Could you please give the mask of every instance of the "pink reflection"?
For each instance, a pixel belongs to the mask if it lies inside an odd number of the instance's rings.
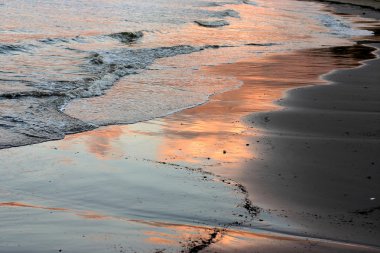
[[[123,127],[119,126],[109,126],[111,127],[97,129],[89,132],[79,133],[80,134],[69,135],[65,138],[66,142],[62,142],[61,148],[66,149],[78,140],[83,143],[88,152],[94,155],[99,159],[105,160],[109,159],[113,159],[117,157],[123,156],[123,149],[118,145],[118,141],[124,133]]]
[[[281,98],[286,90],[300,86],[321,84],[326,83],[318,77],[334,69],[353,67],[357,66],[360,55],[367,55],[367,53],[362,54],[360,50],[369,50],[360,46],[353,46],[299,51],[294,53],[290,53],[263,58],[257,58],[247,61],[205,68],[204,71],[217,75],[223,75],[232,76],[244,82],[243,86],[239,89],[223,93],[212,97],[211,101],[201,106],[186,110],[163,119],[166,124],[164,130],[166,138],[163,139],[158,155],[160,160],[167,160],[175,162],[185,162],[194,163],[208,159],[217,163],[242,163],[257,156],[252,148],[253,143],[247,143],[247,136],[255,134],[247,123],[243,122],[243,117],[252,113],[280,109],[272,102]]]

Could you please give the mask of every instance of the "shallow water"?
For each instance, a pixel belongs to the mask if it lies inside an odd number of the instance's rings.
[[[215,247],[217,251],[233,249],[240,251],[245,245],[249,253],[254,244],[255,249],[302,248],[309,247],[310,242],[335,252],[365,252],[356,250],[357,246],[339,242],[339,235],[320,235],[337,241],[322,241],[309,237],[312,227],[305,228],[282,217],[273,217],[264,209],[260,209],[258,214],[250,213],[245,206],[248,197],[263,206],[263,196],[251,190],[248,196],[233,179],[247,184],[252,176],[248,168],[252,160],[259,161],[264,156],[257,149],[256,139],[265,142],[257,131],[241,121],[241,117],[255,111],[274,109],[272,101],[280,96],[284,90],[292,87],[323,82],[316,77],[332,69],[358,66],[358,61],[370,56],[370,49],[362,46],[308,50],[271,57],[256,62],[250,61],[238,63],[231,70],[228,64],[204,69],[205,73],[225,75],[235,75],[245,82],[244,87],[212,97],[209,103],[159,119],[123,126],[108,126],[87,132],[69,135],[63,140],[1,150],[0,155],[0,199],[0,216],[2,220],[0,251],[11,252],[49,252],[62,250],[66,252],[159,252],[163,250],[167,252],[190,252],[193,247],[209,239],[215,232],[219,240]],[[309,61],[309,66],[303,66],[301,59]],[[297,66],[297,73],[290,70]],[[127,116],[121,113],[116,117]]]
[[[246,208],[247,194],[233,181],[208,173],[204,169],[241,180],[245,177],[234,170],[257,155],[252,146],[247,146],[246,126],[237,120],[247,113],[275,108],[271,103],[290,83],[297,86],[308,84],[311,78],[333,68],[355,66],[358,60],[348,52],[339,53],[342,48],[313,50],[307,54],[286,54],[281,58],[270,59],[271,55],[299,49],[351,44],[355,36],[372,34],[367,31],[357,30],[354,17],[340,17],[320,11],[322,4],[294,1],[258,1],[247,4],[240,1],[220,2],[196,1],[74,1],[16,1],[0,3],[0,10],[7,14],[0,17],[0,148],[23,145],[64,138],[65,134],[89,130],[103,125],[133,123],[163,116],[204,103],[211,98],[213,103],[162,119],[128,126],[112,126],[80,134],[70,135],[63,140],[0,150],[0,215],[1,219],[0,252],[50,252],[55,251],[94,252],[176,252],[189,249],[210,239],[217,226],[222,228],[234,225],[280,228],[286,224],[283,220],[257,224],[256,216]],[[213,97],[209,96],[241,87],[243,81],[226,74],[229,64],[246,59],[257,63],[247,66],[243,63],[236,71],[249,73],[250,85],[240,92],[228,92]],[[144,36],[127,43],[120,41],[120,32],[142,31]],[[193,22],[227,20],[231,25],[216,28],[201,27]],[[227,63],[216,72],[212,66]],[[299,71],[294,74],[292,63]]]
[[[247,207],[246,193],[234,182],[203,171],[197,167],[188,167],[164,162],[137,155],[142,150],[147,154],[155,154],[161,140],[145,136],[130,139],[134,129],[115,128],[94,130],[91,135],[81,134],[69,136],[65,140],[9,149],[1,151],[0,214],[2,222],[0,252],[52,252],[60,250],[78,252],[155,252],[162,248],[169,252],[186,251],[203,240],[207,240],[214,231],[214,227],[222,227],[250,222],[255,215]],[[155,131],[161,131],[158,125]]]
[[[248,57],[261,57],[276,52],[282,52],[296,49],[349,43],[348,39],[354,36],[371,34],[371,32],[357,29],[350,22],[350,17],[342,18],[320,11],[322,5],[310,2],[288,1],[200,1],[129,1],[28,1],[19,0],[0,3],[0,11],[5,14],[0,17],[0,148],[22,145],[63,138],[65,134],[91,129],[100,125],[136,122],[162,116],[203,103],[213,94],[239,87],[241,83],[230,78],[206,75],[202,71],[203,66],[232,62]],[[229,21],[227,26],[211,28],[199,26],[195,21],[212,22],[219,20]],[[108,91],[114,86],[105,97],[95,98]],[[125,35],[120,32],[136,32]]]

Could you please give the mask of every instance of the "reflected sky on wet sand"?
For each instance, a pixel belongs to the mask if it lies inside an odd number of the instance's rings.
[[[329,29],[314,19],[309,24],[313,31],[313,35],[301,33],[303,22],[287,28],[282,19],[276,19],[277,13],[288,13],[282,17],[290,22],[300,16],[285,9],[299,3],[283,4],[277,10],[275,1],[263,7],[257,7],[257,16],[251,16],[246,5],[235,7],[243,18],[227,28],[225,33],[206,30],[191,23],[181,26],[181,32],[165,28],[165,33],[149,34],[144,39],[144,46],[171,46],[179,43],[197,45],[225,42],[233,43],[239,34],[239,48],[209,52],[205,50],[197,53],[158,60],[143,72],[150,74],[129,76],[121,80],[104,96],[76,100],[66,108],[68,114],[74,111],[81,119],[90,123],[95,119],[100,124],[125,123],[122,119],[134,116],[136,121],[157,117],[204,102],[210,94],[228,91],[211,97],[208,103],[164,117],[130,125],[114,125],[83,133],[68,135],[63,140],[22,147],[0,150],[0,207],[1,229],[0,251],[41,253],[54,251],[91,252],[178,252],[220,239],[221,247],[257,244],[275,241],[291,242],[299,240],[289,236],[255,234],[251,227],[265,229],[273,224],[258,225],[257,217],[252,212],[245,188],[236,182],[245,176],[241,169],[252,159],[261,159],[262,154],[248,138],[261,135],[260,130],[251,128],[244,120],[244,116],[256,112],[280,109],[272,101],[279,99],[287,89],[306,85],[325,84],[318,76],[333,69],[357,66],[361,55],[368,55],[368,49],[359,46],[326,48],[298,51],[294,53],[284,52],[295,47],[290,41],[302,41],[300,48],[308,47],[308,42],[318,39],[332,44],[348,43],[347,39],[338,37],[330,40]],[[6,56],[22,61],[26,68],[36,64],[41,71],[35,78],[46,79],[45,67],[50,66],[51,79],[57,78],[56,66],[50,65],[51,61],[58,65],[55,59],[48,58],[57,51],[49,46],[41,51],[48,61],[24,60],[22,56]],[[71,56],[79,53],[66,54],[60,49],[65,65],[78,65],[71,68],[65,78],[76,78],[79,59],[73,62]],[[107,37],[104,44],[88,39],[88,49],[123,46]],[[270,43],[279,43],[282,53],[265,57],[271,49]],[[133,105],[135,110],[126,111],[123,105],[136,95],[140,96]],[[112,23],[93,33],[86,28],[85,36],[102,35]],[[39,39],[39,34],[31,35],[21,32],[25,39]],[[250,32],[258,27],[252,25],[255,20],[262,27],[254,34]],[[183,104],[184,94],[193,94],[187,103]],[[56,29],[47,24],[52,36],[56,36]],[[81,49],[81,43],[71,42],[74,49]],[[225,64],[248,56],[253,56],[237,63]],[[18,64],[8,63],[10,70],[18,69]],[[167,107],[157,108],[164,100],[169,102]],[[254,41],[262,45],[241,45]],[[74,17],[73,21],[82,23],[81,17]],[[99,26],[96,20],[89,20],[91,25]],[[160,91],[147,99],[152,90]],[[70,31],[67,35],[74,36],[78,31]],[[211,56],[216,59],[203,64]],[[260,19],[270,16],[270,22]],[[81,52],[80,62],[86,58]],[[120,114],[112,114],[111,107]],[[207,84],[203,80],[212,76]],[[308,21],[307,15],[299,14]],[[308,4],[311,11],[315,5]],[[35,27],[36,23],[31,22],[30,26]],[[142,28],[137,24],[134,29]],[[197,63],[190,66],[188,62]]]
[[[259,62],[250,61],[204,69],[209,72],[235,76],[245,83],[241,89],[214,96],[209,103],[164,118],[126,126],[110,126],[87,132],[68,136],[63,140],[1,151],[3,175],[0,190],[3,201],[0,210],[2,217],[15,217],[3,223],[2,228],[7,234],[4,240],[9,242],[18,236],[29,234],[31,229],[40,232],[23,241],[22,247],[34,248],[41,237],[50,239],[39,252],[46,252],[58,246],[75,249],[79,252],[106,250],[110,247],[141,249],[141,244],[146,249],[156,250],[170,246],[171,249],[182,249],[200,238],[206,239],[215,231],[208,226],[246,221],[247,214],[240,204],[245,197],[234,188],[211,175],[195,171],[199,168],[232,178],[239,178],[241,165],[251,159],[261,157],[254,150],[254,144],[247,145],[247,137],[258,134],[240,119],[251,112],[277,108],[269,102],[279,98],[283,91],[290,88],[308,84],[308,80],[314,80],[313,84],[323,82],[317,76],[334,68],[351,67],[357,65],[356,51],[364,48],[343,48],[310,50],[266,59]],[[223,244],[235,245],[236,236],[224,236]],[[178,169],[182,165],[196,170]],[[196,223],[207,226],[180,225]],[[306,67],[300,59],[310,62]],[[67,239],[73,244],[66,247]],[[13,229],[18,223],[19,229]],[[17,166],[11,161],[18,161]],[[17,222],[17,217],[23,218]]]

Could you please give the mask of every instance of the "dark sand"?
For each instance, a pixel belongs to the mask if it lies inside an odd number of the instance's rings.
[[[378,0],[321,0],[324,2],[337,3],[342,4],[346,4],[358,6],[373,8],[379,10],[380,10],[380,1]]]
[[[379,60],[368,61],[365,66],[351,70],[337,71],[319,81],[317,76],[334,69],[356,67],[359,61],[373,57],[371,48],[363,46],[355,46],[301,51],[285,55],[279,55],[262,62],[244,62],[212,68],[208,71],[234,75],[245,83],[241,89],[215,96],[208,104],[164,118],[166,141],[163,145],[161,159],[201,164],[208,170],[233,179],[246,186],[252,202],[263,209],[253,226],[261,230],[281,232],[271,239],[259,237],[225,234],[226,241],[221,240],[210,247],[210,251],[225,252],[246,248],[246,252],[264,252],[268,250],[275,252],[309,252],[379,252],[379,220],[378,199],[370,200],[380,194],[379,184],[378,153],[380,149],[379,132],[379,88],[377,87]],[[280,97],[283,91],[294,86],[321,84],[292,90],[278,103],[287,109],[281,109],[270,102]],[[323,238],[338,242],[352,242],[363,246],[356,246],[321,242],[316,238]],[[251,111],[276,110],[271,112],[254,114],[245,118],[243,123],[238,120]],[[325,85],[328,79],[338,83]],[[376,248],[365,248],[371,244]],[[300,235],[296,239],[291,235]],[[306,67],[303,61],[309,63]]]
[[[253,115],[248,119],[254,126],[264,130],[262,141],[263,161],[254,161],[246,167],[251,169],[250,176],[246,175],[246,181],[256,182],[248,186],[248,191],[255,194],[254,204],[265,203],[269,208],[268,201],[278,204],[283,213],[291,220],[297,220],[308,234],[320,237],[334,238],[379,246],[380,229],[380,87],[380,60],[375,60],[356,70],[339,71],[324,77],[335,84],[296,89],[288,92],[286,98],[279,103],[287,109]]]
[[[235,76],[245,84],[241,89],[215,96],[209,104],[166,118],[168,125],[183,122],[181,131],[176,126],[169,127],[166,160],[201,161],[209,156],[212,162],[203,162],[211,171],[232,178],[246,186],[252,202],[263,208],[257,227],[286,234],[293,234],[309,237],[313,242],[307,252],[380,252],[380,159],[380,70],[380,59],[363,62],[359,68],[335,71],[323,77],[324,84],[314,78],[335,69],[352,67],[360,61],[371,58],[371,47],[379,48],[380,44],[372,44],[368,47],[339,47],[326,50],[310,50],[288,55],[279,56],[267,62],[245,62],[217,67],[209,71]],[[209,249],[216,252],[240,250],[263,252],[305,252],[301,241],[282,244],[275,240],[259,240],[263,246],[256,240],[233,235],[230,241],[213,244]],[[365,248],[324,246],[315,242],[315,238],[323,238],[335,241],[357,243]],[[254,114],[245,118],[244,122],[252,127],[251,131],[235,119],[251,112],[259,112],[265,110],[276,110],[271,112]],[[279,108],[269,102],[279,99],[284,90],[303,85],[311,86],[288,91],[276,104],[285,108]],[[185,147],[187,155],[175,153],[175,147]],[[336,12],[347,13],[351,8],[337,6]],[[188,151],[187,146],[199,151]],[[375,42],[379,37],[375,36],[370,39]],[[378,17],[378,13],[372,13],[373,17]],[[220,117],[224,117],[224,123],[220,122]],[[375,246],[369,250],[364,246]],[[189,140],[183,140],[185,135]]]
[[[317,90],[341,85],[329,85],[317,77],[334,69],[357,67],[362,60],[374,57],[371,48],[363,46],[342,47],[306,50],[238,63],[212,67],[205,70],[235,76],[244,82],[243,88],[214,96],[209,103],[164,118],[126,126],[111,126],[84,133],[67,136],[64,140],[0,151],[3,174],[0,186],[2,230],[1,252],[57,252],[60,248],[65,252],[106,252],[114,250],[125,252],[180,252],[313,252],[380,252],[377,238],[379,233],[378,209],[365,209],[378,206],[378,200],[370,201],[368,197],[378,195],[379,175],[375,169],[379,159],[372,156],[379,143],[375,136],[361,137],[360,132],[349,129],[351,136],[346,136],[346,127],[341,135],[320,123],[320,128],[304,128],[292,135],[292,127],[302,127],[306,121],[300,119],[317,111],[329,115],[335,111],[329,107],[338,106],[339,120],[342,106],[360,104],[360,112],[373,108],[369,99],[354,104],[341,101],[322,110],[312,109],[315,103],[301,100],[309,87],[290,91],[287,99],[281,102],[290,109],[247,116],[254,112],[281,109],[271,102],[281,97],[284,90],[300,86],[319,84]],[[246,186],[251,202],[261,208],[260,213],[251,220],[244,217],[246,213],[241,202],[245,196],[227,181],[222,183],[227,177]],[[355,70],[335,72],[334,76],[360,72],[369,74],[366,66]],[[368,89],[357,87],[362,96],[377,96],[368,82]],[[294,125],[281,114],[291,112],[299,114]],[[350,167],[351,159],[362,168]],[[363,158],[374,158],[375,166]],[[201,171],[209,171],[223,177],[217,177]],[[375,68],[379,60],[368,63]],[[323,95],[322,102],[331,97]],[[339,97],[337,90],[333,98]],[[325,168],[332,168],[327,174]]]
[[[374,58],[372,47],[353,46],[307,50],[233,64],[211,67],[206,71],[234,76],[245,83],[242,88],[212,97],[210,103],[160,119],[128,126],[113,126],[67,137],[61,141],[0,151],[11,166],[0,191],[3,200],[1,217],[9,217],[9,213],[18,214],[14,219],[4,221],[2,229],[7,229],[3,237],[9,237],[6,247],[14,252],[24,252],[28,245],[35,250],[42,241],[47,253],[51,249],[77,249],[81,252],[109,250],[128,252],[128,247],[141,246],[141,251],[171,252],[182,249],[193,252],[380,252],[380,187],[379,157],[380,143],[380,89],[378,84],[380,59],[368,61],[359,68],[337,71],[325,76],[323,81],[317,77],[334,69],[359,67],[361,61]],[[204,174],[173,171],[170,163],[202,169],[244,184],[253,204],[261,208],[260,214],[251,221],[226,228],[213,228],[220,221],[214,217],[228,218],[234,203],[225,197],[234,190],[216,181],[203,182]],[[156,211],[157,203],[165,213],[147,218],[150,222],[133,220],[134,205],[141,206],[137,216],[144,210]],[[33,196],[26,199],[34,203],[11,202],[15,196],[25,197],[25,191]],[[162,186],[151,182],[160,177],[167,181],[170,188],[162,192]],[[290,90],[276,105],[271,102],[281,98],[284,91],[306,85],[311,86]],[[65,186],[73,189],[73,195],[61,195]],[[61,159],[51,159],[45,155],[48,151]],[[200,201],[209,211],[197,210]],[[163,222],[169,209],[168,217],[175,224]],[[30,230],[35,233],[25,241],[25,236]],[[12,164],[13,157],[17,157],[21,163]],[[193,222],[200,222],[204,226],[195,227]],[[127,239],[132,241],[132,246],[125,243]],[[17,183],[15,192],[6,191],[14,188]],[[112,198],[123,200],[120,204]],[[175,218],[172,213],[182,214]],[[140,200],[141,191],[145,199]],[[30,164],[33,157],[37,162]],[[176,206],[178,200],[184,201]],[[132,191],[127,190],[130,184]]]
[[[128,252],[220,252],[380,252],[377,240],[379,232],[378,210],[370,208],[366,194],[378,194],[379,174],[361,158],[354,161],[364,162],[363,169],[350,171],[349,161],[338,153],[346,151],[350,159],[354,154],[342,144],[347,143],[362,152],[361,146],[372,151],[379,142],[375,137],[351,138],[344,135],[330,138],[335,132],[324,138],[318,128],[289,135],[288,119],[282,120],[280,115],[289,111],[303,112],[302,117],[317,110],[305,102],[301,103],[303,110],[287,101],[297,101],[303,97],[296,92],[315,88],[303,88],[290,91],[287,99],[281,102],[290,109],[247,116],[252,112],[281,109],[272,103],[287,89],[307,85],[320,84],[316,90],[340,85],[325,85],[326,81],[318,80],[318,76],[333,69],[357,67],[359,61],[373,57],[371,48],[361,46],[307,50],[239,63],[212,67],[206,70],[235,76],[244,82],[243,88],[214,96],[209,103],[156,120],[125,126],[112,126],[68,136],[63,140],[0,151],[2,155],[3,175],[0,190],[0,217],[4,217],[2,225],[4,243],[0,247],[5,252],[49,252],[61,249],[65,252],[106,252],[114,250]],[[244,217],[246,211],[240,201],[245,197],[228,182],[220,183],[228,177],[246,186],[251,202],[261,208],[260,213],[251,220]],[[333,75],[360,71],[367,72],[366,67],[354,70],[337,72]],[[343,162],[345,167],[338,167],[326,173],[324,169]],[[197,170],[197,168],[223,176],[217,177]],[[363,96],[376,94],[363,88]],[[295,128],[304,124],[303,120],[297,118]],[[340,196],[342,184],[348,196]],[[328,152],[330,157],[320,156],[321,152]],[[319,147],[322,142],[329,142],[328,146]],[[281,119],[277,131],[276,118]],[[329,116],[334,110],[326,107]],[[356,174],[348,175],[343,169]],[[371,172],[371,179],[365,178]],[[183,168],[196,168],[189,171]],[[361,109],[367,110],[363,103]]]
[[[254,114],[246,118],[246,122],[259,130],[260,135],[250,140],[255,146],[254,151],[258,154],[257,158],[246,165],[242,177],[238,180],[246,186],[253,202],[266,210],[273,222],[273,216],[281,216],[285,218],[276,225],[278,230],[300,233],[310,237],[323,238],[375,246],[371,249],[338,248],[329,249],[318,243],[310,248],[300,248],[292,250],[293,244],[281,246],[268,244],[258,248],[254,240],[249,242],[236,240],[236,245],[242,244],[244,251],[249,252],[254,248],[258,252],[272,251],[277,252],[342,252],[364,252],[368,251],[380,252],[380,98],[380,59],[368,60],[359,68],[335,71],[323,76],[330,85],[309,86],[290,90],[276,103],[284,108],[275,111]],[[224,250],[228,252],[233,249],[221,242],[221,246],[217,244],[209,249],[220,252]],[[337,13],[347,13],[350,8],[338,6]],[[370,47],[380,48],[380,44],[372,43]],[[374,17],[379,17],[378,13],[370,13]],[[374,53],[380,58],[379,50]]]

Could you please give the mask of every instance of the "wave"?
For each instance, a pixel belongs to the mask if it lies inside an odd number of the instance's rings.
[[[12,99],[16,99],[22,97],[31,97],[40,98],[44,97],[61,96],[65,96],[65,94],[60,92],[39,91],[38,91],[22,91],[18,92],[0,93],[0,98]]]
[[[46,38],[44,39],[38,40],[39,42],[49,44],[64,43],[69,43],[70,41],[70,39],[64,38]]]
[[[187,45],[179,45],[179,46],[152,48],[135,49],[127,48],[120,48],[112,50],[108,50],[88,53],[87,62],[80,66],[92,76],[71,81],[44,80],[40,82],[28,82],[27,86],[38,89],[34,90],[0,93],[0,98],[9,99],[14,99],[22,97],[33,97],[37,98],[46,97],[67,97],[68,99],[81,98],[85,98],[103,95],[105,90],[109,89],[112,85],[122,77],[133,74],[137,74],[146,68],[160,58],[165,58],[183,54],[188,54],[201,51],[207,49],[217,49],[226,46],[214,45],[209,45],[196,47]],[[10,47],[13,51],[23,47]]]
[[[328,14],[321,14],[315,17],[324,26],[330,30],[330,34],[340,37],[346,38],[347,37],[360,36],[364,36],[373,35],[373,32],[368,30],[356,29],[350,26],[350,24],[341,19],[339,19],[335,17]]]
[[[139,31],[135,32],[123,32],[111,34],[108,36],[115,39],[117,39],[123,43],[130,43],[135,42],[141,38],[142,38],[144,34],[143,33],[142,31]]]
[[[203,7],[218,7],[226,5],[235,4],[237,3],[235,2],[205,2],[203,3],[202,3],[198,6]]]
[[[200,26],[210,28],[215,28],[229,25],[230,23],[228,21],[224,20],[207,21],[204,20],[196,20],[198,21],[193,21]]]
[[[179,46],[154,48],[148,49],[125,49],[125,48],[108,51],[94,53],[90,56],[89,61],[93,66],[97,73],[98,78],[88,81],[82,81],[82,84],[79,88],[71,90],[66,93],[70,98],[74,98],[79,97],[84,98],[101,95],[118,80],[122,77],[132,74],[136,74],[150,65],[157,59],[162,58],[171,57],[182,54],[188,54],[206,49],[207,48],[212,48],[212,46],[195,47],[186,45],[181,45]]]
[[[12,54],[20,52],[26,52],[30,50],[32,46],[33,45],[28,45],[10,44],[0,44],[0,54]]]
[[[242,3],[255,6],[258,6],[258,3],[250,0],[243,0]]]
[[[231,9],[226,9],[228,10],[218,11],[210,15],[215,17],[222,18],[227,17],[240,18],[240,16],[239,12],[236,11]]]
[[[0,114],[0,148],[6,148],[25,145],[63,138],[66,134],[79,132],[89,130],[96,127],[92,123],[88,123],[63,113],[65,106],[72,100],[78,98],[88,98],[102,95],[117,81],[123,76],[139,73],[155,62],[157,59],[184,54],[188,54],[201,51],[207,49],[215,49],[221,47],[213,45],[196,47],[185,45],[178,46],[140,49],[122,48],[111,50],[95,52],[91,53],[88,57],[87,62],[83,67],[91,72],[93,76],[73,81],[47,81],[36,83],[28,83],[27,86],[39,90],[10,92],[0,94],[0,107],[4,108]]]
[[[278,43],[248,43],[244,45],[248,46],[272,46],[281,45]]]
[[[200,6],[205,7],[218,7],[226,5],[231,5],[246,4],[254,6],[258,6],[258,3],[254,1],[250,0],[239,0],[235,1],[230,1],[212,2],[205,2],[200,4]]]

